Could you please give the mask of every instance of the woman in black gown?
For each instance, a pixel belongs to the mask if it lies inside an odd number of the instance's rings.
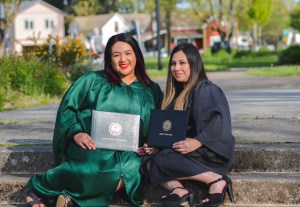
[[[156,149],[144,144],[144,149],[149,154],[143,159],[142,172],[149,181],[154,185],[160,185],[169,191],[168,195],[162,197],[162,203],[166,206],[180,206],[181,202],[189,201],[191,207],[193,203],[193,193],[184,187],[179,180],[195,180],[207,184],[209,189],[207,198],[202,200],[202,206],[217,206],[223,204],[225,191],[229,194],[231,200],[233,203],[232,184],[230,179],[226,176],[233,161],[235,142],[231,129],[231,121],[230,112],[227,100],[222,90],[208,79],[206,75],[201,57],[198,50],[193,44],[187,43],[181,43],[173,49],[170,59],[165,97],[162,105],[162,109],[171,110],[189,110],[189,121],[185,140],[173,144],[173,148],[167,148],[160,150]]]

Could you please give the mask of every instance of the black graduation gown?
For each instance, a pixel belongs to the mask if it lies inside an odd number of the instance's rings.
[[[189,120],[187,132],[187,137],[194,137],[201,142],[203,146],[188,154],[181,154],[172,149],[167,148],[154,155],[145,156],[143,160],[143,164],[141,169],[143,174],[152,184],[157,185],[174,179],[192,176],[211,171],[223,175],[227,174],[232,163],[234,155],[235,140],[232,134],[231,125],[230,109],[225,95],[221,89],[210,81],[206,80],[199,84],[195,89],[189,99],[187,109],[189,112]],[[149,162],[149,169],[148,171],[145,164]]]

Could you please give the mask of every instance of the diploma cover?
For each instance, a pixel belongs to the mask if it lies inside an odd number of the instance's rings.
[[[91,136],[95,141],[97,148],[116,150],[123,151],[136,151],[138,147],[139,143],[140,116],[140,115],[110,112],[97,111],[93,110],[92,113],[92,119]]]
[[[184,140],[186,139],[186,135],[188,120],[188,111],[170,110],[151,110],[150,122],[147,140],[147,144],[151,147],[166,148],[172,148],[173,143]]]

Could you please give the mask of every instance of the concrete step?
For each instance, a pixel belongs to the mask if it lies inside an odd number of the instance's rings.
[[[226,204],[230,206],[300,206],[300,173],[270,173],[272,172],[258,173],[251,172],[249,173],[230,173],[230,177],[232,178],[233,184],[235,203],[231,204],[226,195]],[[25,174],[14,174],[12,175],[0,174],[0,204],[8,206],[10,205],[15,206],[22,206],[24,203],[26,184],[31,175]],[[144,206],[160,206],[160,197],[168,192],[157,186],[152,186],[148,184],[144,184],[144,194],[145,198],[144,202]],[[193,183],[185,180],[184,185],[192,189],[195,193],[195,206],[200,205],[199,200],[206,195],[206,187],[200,183]],[[118,196],[116,196],[113,203],[114,206],[127,206]]]
[[[246,145],[236,145],[235,157],[231,171],[234,172],[246,172],[250,171],[267,172],[300,172],[300,144],[250,144]],[[15,173],[29,173],[44,172],[53,166],[53,161],[52,146],[13,146],[11,147],[0,147],[0,173],[8,174]]]

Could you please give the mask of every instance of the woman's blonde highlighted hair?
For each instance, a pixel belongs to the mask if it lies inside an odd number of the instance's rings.
[[[165,96],[162,105],[162,109],[166,109],[176,98],[173,110],[185,110],[187,106],[188,100],[190,94],[199,82],[208,79],[205,72],[203,62],[199,52],[197,48],[193,44],[184,42],[177,45],[172,51],[169,62],[168,68],[168,72],[166,88]],[[187,82],[184,87],[182,83],[176,81],[176,79],[172,76],[171,69],[171,62],[173,57],[175,53],[180,52],[178,51],[182,51],[186,56],[188,63],[190,67],[190,76]]]

